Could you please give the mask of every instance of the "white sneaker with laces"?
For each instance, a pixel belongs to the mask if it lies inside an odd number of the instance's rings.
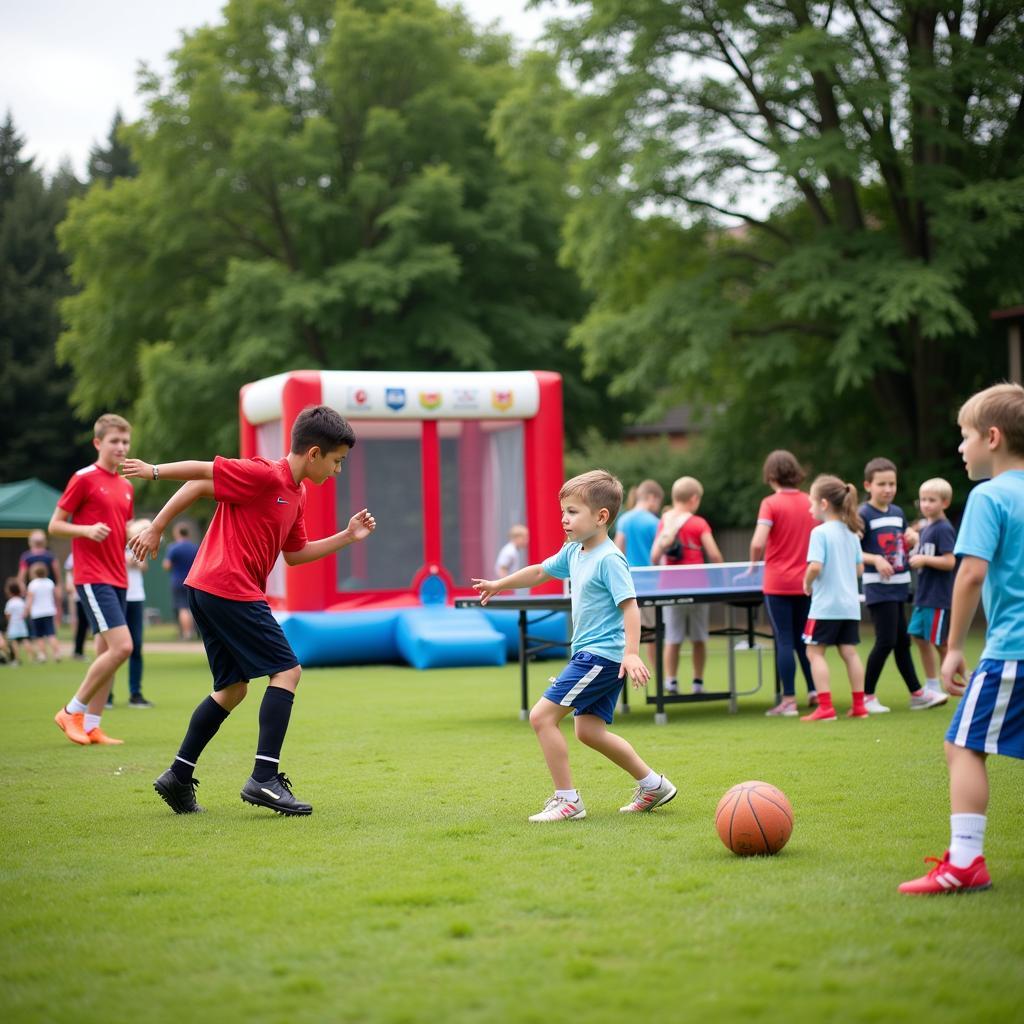
[[[941,706],[947,702],[948,698],[947,694],[924,689],[920,694],[916,696],[912,695],[910,699],[910,710],[918,710]]]
[[[669,695],[678,695],[678,684],[676,680],[669,680],[665,683],[664,692]]]
[[[661,781],[658,787],[651,789],[638,785],[630,803],[620,808],[620,813],[627,813],[648,812],[672,800],[677,792],[677,788],[665,777],[661,775]]]
[[[865,699],[865,708],[869,714],[878,714],[889,713],[891,709],[881,703],[875,695]]]
[[[574,802],[556,795],[549,798],[541,811],[529,817],[530,822],[550,822],[586,818],[586,811],[581,799]]]
[[[766,717],[794,717],[800,715],[794,698],[783,698],[777,705],[765,712]]]

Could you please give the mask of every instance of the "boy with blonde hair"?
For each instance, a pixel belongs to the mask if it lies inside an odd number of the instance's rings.
[[[541,811],[529,817],[530,822],[559,822],[586,818],[586,811],[579,792],[573,784],[566,741],[559,727],[563,718],[573,712],[576,738],[631,774],[638,784],[631,801],[619,810],[623,813],[649,812],[676,796],[676,786],[650,768],[625,739],[608,731],[625,676],[638,688],[646,684],[650,674],[639,655],[640,613],[630,572],[623,554],[608,537],[608,528],[621,506],[623,491],[619,480],[600,469],[569,479],[561,489],[562,526],[568,540],[560,551],[544,560],[498,580],[472,580],[484,606],[499,591],[537,586],[554,578],[571,580],[573,632],[571,661],[531,710],[530,719],[556,789]]]
[[[992,885],[983,854],[989,795],[986,758],[993,753],[1024,759],[1024,562],[1020,556],[1024,548],[1024,388],[1017,384],[999,384],[973,395],[961,408],[958,417],[962,438],[959,448],[970,480],[983,480],[969,496],[954,552],[962,559],[954,584],[948,650],[942,664],[942,684],[954,697],[964,694],[946,734],[945,750],[950,779],[951,837],[949,849],[926,875],[898,886],[901,893],[935,894],[984,890]],[[983,601],[988,625],[983,654],[968,684],[964,644],[980,597]]]
[[[55,661],[60,662],[60,649],[56,634],[56,624],[58,613],[55,584],[50,575],[48,567],[43,562],[36,562],[29,571],[30,579],[26,589],[25,612],[29,622],[29,632],[35,647],[35,657],[37,662],[45,662],[47,658],[47,647]]]
[[[130,449],[131,427],[127,420],[113,414],[105,414],[95,422],[93,445],[98,455],[96,463],[75,472],[58,502],[47,531],[53,536],[71,538],[76,591],[96,638],[96,655],[73,698],[57,712],[54,720],[70,741],[80,745],[116,745],[124,742],[107,736],[100,727],[100,719],[117,670],[132,653],[132,641],[126,622],[127,573],[125,564],[126,524],[133,516],[133,487],[118,472]]]
[[[651,551],[651,564],[682,565],[708,562],[719,563],[724,561],[707,520],[696,514],[703,496],[703,487],[697,478],[685,476],[675,480],[671,491],[672,506],[662,517]],[[697,696],[704,692],[703,679],[709,633],[709,607],[706,603],[689,606],[668,606],[663,611],[665,629],[663,663],[666,693],[678,694],[677,676],[681,644],[688,638],[691,642],[693,671],[692,692]]]
[[[956,560],[955,553],[956,531],[944,514],[952,499],[952,486],[943,478],[933,478],[921,483],[918,504],[925,523],[919,534],[918,544],[908,562],[918,573],[914,605],[908,631],[917,646],[926,678],[925,690],[941,695],[937,666],[933,648],[939,652],[940,661],[945,655]]]

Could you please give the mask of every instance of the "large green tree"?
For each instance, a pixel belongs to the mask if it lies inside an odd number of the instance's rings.
[[[563,198],[499,157],[488,129],[493,109],[520,76],[506,38],[476,31],[463,15],[424,0],[247,0],[226,4],[223,23],[198,30],[173,55],[170,75],[146,80],[147,113],[119,136],[128,139],[140,173],[75,203],[61,234],[80,291],[63,306],[68,325],[59,350],[76,371],[75,405],[83,411],[113,404],[131,410],[147,452],[159,457],[233,446],[237,389],[247,381],[289,368],[549,368],[567,371],[571,408],[595,419],[604,400],[580,384],[579,357],[565,350],[565,335],[584,307],[576,277],[557,263]]]
[[[618,391],[674,401],[683,396],[720,410],[711,431],[722,452],[751,463],[771,444],[786,443],[834,466],[852,467],[872,445],[925,465],[949,449],[952,410],[970,389],[1006,373],[1004,344],[987,319],[990,308],[1024,300],[1021,259],[1024,248],[1024,7],[1008,0],[968,0],[942,5],[901,1],[715,0],[568,0],[569,14],[552,27],[561,72],[575,92],[537,126],[536,110],[553,85],[543,80],[536,104],[521,103],[519,123],[570,146],[576,202],[567,224],[565,255],[597,298],[574,336],[592,370],[612,372]]]
[[[70,473],[87,459],[85,426],[69,409],[70,370],[56,365],[55,347],[60,325],[57,302],[70,291],[64,261],[58,250],[55,231],[65,213],[69,199],[82,189],[69,168],[62,168],[48,181],[22,153],[24,141],[9,112],[0,128],[0,392],[4,409],[0,421],[0,482],[36,476],[57,487],[63,487]]]

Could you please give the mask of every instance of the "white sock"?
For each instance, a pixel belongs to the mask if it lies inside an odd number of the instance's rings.
[[[100,723],[101,716],[86,713],[84,717],[84,728],[87,733],[98,727]]]
[[[949,852],[950,861],[953,866],[960,868],[966,868],[978,857],[983,855],[984,836],[986,827],[986,816],[975,814],[951,814],[951,838]]]
[[[665,680],[665,685],[670,686],[677,685],[677,677],[671,677]]]
[[[648,775],[638,781],[639,785],[645,789],[656,789],[661,784],[662,776],[652,770]]]
[[[938,691],[940,689],[939,682],[937,678],[927,678],[925,685],[926,690]]]
[[[556,789],[555,792],[556,797],[562,798],[574,803],[579,802],[580,798],[578,791],[575,789],[566,789],[564,790]]]
[[[67,711],[72,714],[84,714],[87,710],[88,705],[78,700],[77,696],[73,696],[66,706]]]

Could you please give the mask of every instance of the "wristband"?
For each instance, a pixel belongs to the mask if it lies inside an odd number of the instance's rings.
[[[155,464],[152,468],[153,472],[153,480],[158,482],[159,478],[159,469]]]

